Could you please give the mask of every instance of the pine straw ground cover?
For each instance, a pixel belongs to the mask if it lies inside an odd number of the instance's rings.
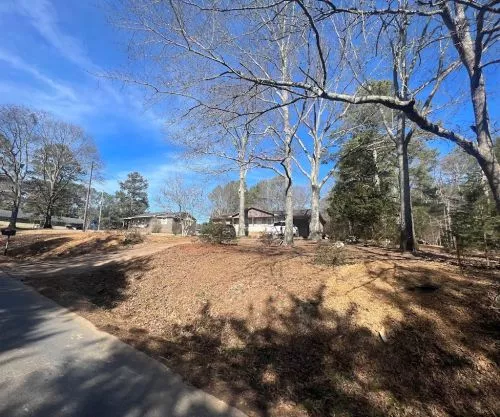
[[[494,271],[471,269],[462,273],[457,267],[390,252],[365,248],[349,248],[349,264],[333,268],[314,264],[314,245],[303,245],[292,249],[259,247],[257,243],[234,246],[183,245],[127,262],[108,264],[79,275],[30,277],[26,280],[47,295],[72,308],[101,328],[155,357],[182,375],[187,381],[216,395],[254,416],[497,416],[500,412],[498,273]]]
[[[17,235],[11,238],[7,257],[3,255],[3,248],[4,240],[2,240],[2,250],[0,254],[0,263],[15,260],[37,260],[65,258],[89,254],[100,254],[118,251],[126,247],[137,246],[142,243],[149,244],[162,244],[175,239],[177,237],[161,235],[146,235],[138,234],[141,239],[137,240],[134,234],[120,231],[110,232],[90,232],[42,229],[43,230],[18,231]]]

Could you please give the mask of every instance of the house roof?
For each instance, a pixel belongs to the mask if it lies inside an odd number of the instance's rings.
[[[302,209],[300,210],[294,210],[293,214],[294,218],[309,218],[311,215],[311,209]],[[255,210],[271,215],[275,217],[280,216],[284,216],[286,211],[276,211],[272,212],[255,207],[250,207],[245,210],[249,210],[251,209]],[[212,220],[219,220],[232,218],[240,216],[238,212],[231,214],[224,214],[216,216],[211,217]],[[324,219],[320,212],[320,220],[323,224],[327,222]]]
[[[310,218],[311,214],[311,210],[309,209],[301,209],[297,210],[294,210],[293,213],[294,218]],[[285,211],[277,211],[276,213],[275,211],[275,216],[285,216]],[[325,221],[320,211],[319,215],[321,223],[326,223],[326,219]]]
[[[215,216],[211,216],[211,219],[225,219],[237,217],[239,216],[239,212],[224,214],[223,214]],[[274,216],[274,213],[260,208],[254,207],[249,207],[245,209],[247,211],[251,210],[255,210],[269,215]]]

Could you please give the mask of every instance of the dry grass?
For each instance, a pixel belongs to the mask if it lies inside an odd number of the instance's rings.
[[[193,384],[206,389],[255,416],[494,416],[499,414],[499,284],[497,271],[470,269],[464,273],[451,264],[434,262],[375,248],[349,247],[346,254],[350,264],[333,268],[315,264],[315,245],[305,242],[292,249],[260,246],[257,241],[245,240],[239,246],[219,247],[197,244],[173,247],[156,254],[97,267],[80,274],[32,275],[26,281],[44,293],[79,312],[100,327],[164,362]]]

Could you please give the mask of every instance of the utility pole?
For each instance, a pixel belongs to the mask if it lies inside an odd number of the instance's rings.
[[[83,231],[86,232],[87,230],[87,226],[88,208],[90,199],[91,189],[93,171],[94,165],[94,160],[93,162],[92,160],[89,180],[87,193],[85,206],[83,224]]]
[[[102,214],[103,200],[103,195],[104,191],[101,191],[100,209],[99,210],[98,224],[97,228],[98,232],[100,230],[101,218]]]

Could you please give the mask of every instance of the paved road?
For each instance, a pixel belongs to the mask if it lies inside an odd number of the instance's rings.
[[[30,289],[17,280],[9,278],[0,272],[0,417],[30,416],[45,417],[184,417],[246,417],[242,413],[212,396],[184,384],[181,379],[159,363],[109,335],[95,329],[90,323]]]

